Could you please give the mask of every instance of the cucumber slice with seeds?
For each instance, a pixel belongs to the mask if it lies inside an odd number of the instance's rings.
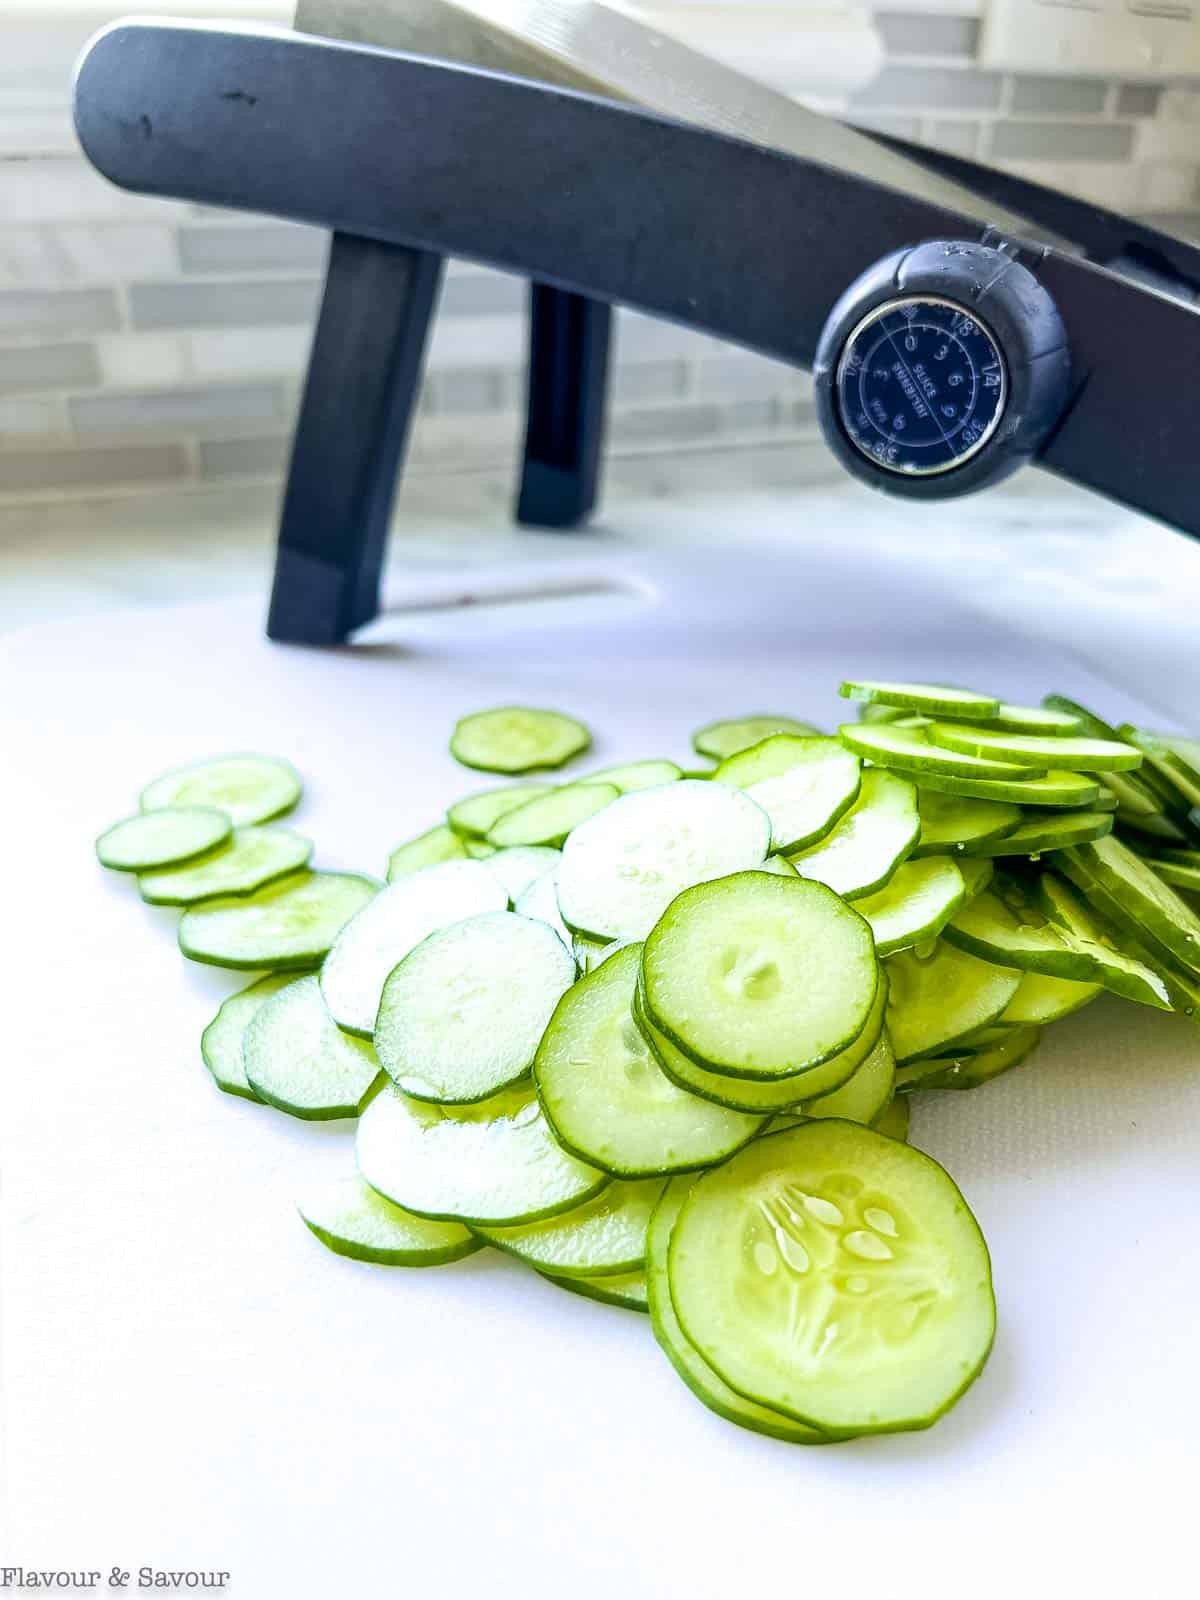
[[[931,856],[901,864],[883,889],[855,901],[855,908],[867,921],[873,933],[877,955],[882,957],[936,936],[966,900],[966,882],[955,861],[946,856]]]
[[[356,1260],[388,1266],[420,1267],[438,1265],[461,1259],[481,1249],[483,1242],[461,1223],[435,1221],[406,1212],[369,1187],[356,1173],[315,1187],[298,1205],[300,1216],[312,1233],[332,1252]]]
[[[614,785],[588,782],[567,785],[507,813],[488,831],[487,842],[499,848],[518,846],[560,846],[574,829],[619,798],[620,792]]]
[[[987,1246],[964,1198],[944,1170],[921,1152],[846,1121],[824,1120],[766,1136],[691,1186],[674,1225],[668,1255],[669,1288],[683,1333],[732,1389],[764,1405],[839,1436],[926,1427],[952,1406],[983,1368],[995,1334],[995,1310]]]
[[[776,851],[791,851],[823,837],[854,801],[860,789],[861,762],[836,739],[777,734],[719,764],[712,777],[743,790],[766,811],[772,826],[771,848]]]
[[[139,798],[140,809],[146,813],[168,807],[192,806],[211,807],[224,811],[236,828],[270,820],[293,808],[301,795],[301,780],[291,764],[276,758],[257,755],[235,755],[207,760],[167,772],[149,784]]]
[[[713,722],[698,730],[692,735],[692,745],[696,753],[722,762],[774,735],[782,733],[804,736],[818,735],[821,731],[809,723],[786,716],[757,715],[743,718]]]
[[[646,1237],[650,1219],[665,1185],[662,1178],[629,1182],[613,1182],[593,1199],[562,1215],[512,1228],[477,1227],[478,1234],[488,1242],[556,1278],[592,1278],[628,1274],[643,1267],[646,1256]]]
[[[990,858],[1015,856],[1038,857],[1045,853],[1102,838],[1113,830],[1113,816],[1107,812],[1089,810],[1044,814],[1026,821],[1002,838],[974,843],[966,848],[966,854]]]
[[[637,940],[645,937],[677,894],[693,885],[760,865],[768,853],[771,825],[765,812],[743,793],[723,784],[685,780],[667,786],[624,796],[569,834],[558,870],[557,891],[563,919],[575,930],[598,938]]]
[[[932,744],[983,760],[1006,761],[1039,768],[1083,772],[1134,770],[1142,764],[1142,752],[1122,742],[1076,737],[1043,736],[991,731],[963,724],[934,722],[927,731]]]
[[[716,1106],[674,1085],[662,1072],[630,1015],[643,947],[630,945],[612,955],[562,998],[536,1053],[534,1075],[541,1103],[560,1142],[582,1158],[622,1177],[651,1176],[701,1167],[722,1160],[761,1129],[765,1118]]]
[[[678,781],[684,776],[682,769],[673,762],[656,758],[610,767],[589,775],[581,781],[588,783],[605,783],[614,786],[622,793],[630,793]]]
[[[486,1099],[526,1074],[556,1006],[575,978],[575,960],[548,925],[504,911],[495,911],[456,922],[430,934],[401,960],[384,983],[375,1024],[375,1045],[382,1068],[412,1098],[450,1103],[468,1103]]]
[[[207,807],[180,807],[133,815],[113,825],[97,839],[95,847],[98,860],[109,869],[139,873],[183,862],[205,854],[225,842],[230,836],[232,825],[226,812]]]
[[[252,826],[234,829],[230,843],[213,854],[191,864],[139,875],[139,892],[146,903],[166,905],[191,905],[220,897],[247,895],[300,871],[308,865],[313,849],[312,842],[285,828],[274,826]]]
[[[840,726],[839,735],[850,750],[880,766],[911,774],[924,785],[930,777],[938,775],[981,781],[1031,780],[1045,775],[1047,764],[1038,769],[1030,763],[1003,762],[997,759],[988,760],[931,743],[925,729],[893,724],[852,724]]]
[[[360,1172],[368,1184],[396,1204],[419,1215],[478,1224],[518,1224],[567,1211],[596,1195],[608,1182],[608,1175],[574,1158],[559,1147],[539,1107],[532,1085],[519,1085],[473,1106],[443,1106],[412,1100],[392,1085],[381,1090],[365,1108],[358,1123],[356,1155]]]
[[[1072,809],[1093,804],[1100,792],[1099,782],[1086,775],[1052,770],[1039,778],[1025,774],[1009,779],[976,779],[954,776],[940,772],[923,771],[914,776],[922,789],[969,799],[1001,801],[1026,806],[1046,806],[1061,809]]]
[[[498,880],[513,904],[524,895],[538,878],[553,874],[560,858],[558,850],[545,846],[516,846],[497,850],[495,854],[487,858],[488,869]]]
[[[492,871],[482,862],[451,861],[422,869],[387,887],[342,930],[322,967],[321,984],[326,1004],[339,1026],[349,1032],[371,1037],[385,980],[402,959],[433,931],[474,915],[508,909],[508,895]]]
[[[514,706],[505,706],[471,714],[459,720],[455,727],[450,744],[451,754],[463,765],[480,770],[502,773],[514,773],[557,768],[591,746],[591,734],[584,724],[557,711]]]
[[[327,952],[342,929],[380,890],[379,882],[361,875],[321,872],[291,876],[243,898],[218,898],[187,909],[179,922],[178,938],[181,952],[193,961],[236,969],[266,968],[300,970],[315,966]]]
[[[243,1056],[246,1078],[261,1100],[297,1117],[315,1120],[354,1117],[379,1073],[379,1064],[370,1045],[339,1030],[325,1007],[316,975],[297,979],[266,1000],[250,1020],[243,1037]]]
[[[257,1012],[271,996],[295,980],[291,972],[268,975],[225,1000],[201,1035],[201,1052],[204,1063],[219,1088],[228,1093],[259,1102],[259,1097],[247,1079],[244,1066],[243,1041],[247,1027]]]
[[[450,806],[447,812],[447,822],[452,830],[466,839],[483,839],[501,817],[543,795],[551,793],[555,786],[547,784],[522,784],[505,786],[470,796]]]
[[[1097,983],[1082,983],[1035,973],[1025,973],[1014,997],[998,1020],[999,1024],[1009,1026],[1042,1026],[1065,1017],[1087,1004],[1101,993],[1101,985]]]
[[[883,887],[915,846],[920,830],[916,788],[908,781],[887,771],[872,769],[863,773],[858,799],[828,835],[817,844],[789,857],[801,877],[822,883],[849,900],[868,895]]]
[[[951,1046],[974,1031],[995,1021],[1012,1001],[1020,982],[1020,973],[983,961],[940,940],[932,956],[922,961],[911,952],[902,952],[886,960],[890,987],[886,1024],[899,1065]]]
[[[1015,829],[1023,821],[1023,814],[1017,806],[1000,802],[941,794],[922,786],[918,790],[921,833],[913,854],[918,857],[965,850],[967,846],[999,838]]]
[[[985,719],[997,716],[1000,704],[995,698],[952,686],[873,680],[846,680],[840,684],[839,693],[843,698],[871,704],[879,704],[930,715],[957,716],[966,719]]]
[[[559,1287],[597,1302],[643,1312],[649,1311],[645,1270],[640,1269],[628,1274],[583,1278],[558,1277],[548,1272],[539,1275]]]
[[[647,1018],[680,1049],[702,1065],[733,1076],[761,1080],[791,1076],[830,1059],[854,1041],[866,1025],[879,981],[870,927],[844,901],[822,884],[746,872],[688,889],[671,904],[646,940],[642,961],[642,1000]]]
[[[451,860],[466,859],[466,851],[461,837],[446,824],[440,824],[398,847],[388,857],[387,883],[393,883],[405,876],[424,867]]]
[[[726,1420],[776,1439],[803,1444],[818,1444],[830,1442],[821,1432],[746,1399],[728,1387],[686,1338],[673,1309],[668,1278],[669,1241],[676,1221],[694,1179],[680,1176],[669,1183],[655,1209],[647,1235],[646,1278],[652,1327],[656,1340],[685,1384],[705,1406]]]
[[[885,1027],[875,1047],[845,1084],[825,1096],[805,1102],[802,1108],[804,1116],[814,1118],[840,1118],[865,1125],[871,1125],[892,1099],[896,1059]]]

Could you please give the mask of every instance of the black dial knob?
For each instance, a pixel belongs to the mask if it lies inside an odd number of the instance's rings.
[[[887,492],[917,497],[949,497],[977,489],[1008,475],[1037,451],[1061,415],[1068,396],[1070,367],[1065,329],[1051,298],[1028,269],[1004,248],[970,242],[938,241],[895,253],[862,275],[837,302],[823,332],[814,369],[819,416],[828,442],[849,470]]]

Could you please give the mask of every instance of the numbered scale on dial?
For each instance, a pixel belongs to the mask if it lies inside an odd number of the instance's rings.
[[[935,297],[914,296],[884,302],[864,317],[848,336],[836,371],[835,388],[842,427],[856,449],[885,469],[901,474],[925,476],[948,472],[979,452],[999,426],[1007,399],[1007,378],[1003,354],[987,326],[957,303]]]

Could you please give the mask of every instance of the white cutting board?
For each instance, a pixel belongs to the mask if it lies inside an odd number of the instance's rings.
[[[462,711],[509,700],[562,705],[595,725],[597,762],[686,753],[687,731],[715,715],[779,709],[833,724],[838,673],[947,678],[1029,699],[1052,686],[1119,716],[1152,714],[1048,643],[977,609],[869,536],[797,526],[792,547],[719,522],[639,555],[649,525],[629,522],[580,547],[579,564],[629,592],[574,601],[393,618],[367,645],[326,653],[266,645],[257,600],[118,614],[36,628],[2,645],[6,838],[3,1069],[3,1367],[8,1506],[0,1534],[3,1564],[133,1570],[146,1564],[231,1571],[228,1593],[250,1600],[356,1596],[591,1600],[822,1594],[931,1600],[1012,1592],[1176,1594],[1192,1537],[1200,1416],[1197,1370],[1200,1035],[1184,1021],[1105,1001],[1053,1029],[1035,1063],[975,1094],[920,1101],[913,1137],[954,1172],[993,1250],[1001,1329],[989,1368],[954,1413],[930,1432],[805,1451],[736,1430],[699,1407],[656,1351],[647,1318],[566,1295],[490,1252],[448,1269],[392,1272],[331,1257],[306,1233],[291,1205],[302,1184],[351,1160],[351,1125],[308,1126],[217,1093],[199,1063],[198,1033],[233,980],[178,958],[171,915],[143,908],[130,884],[95,867],[90,841],[160,768],[208,753],[255,747],[291,755],[310,783],[296,824],[316,838],[319,863],[380,871],[387,851],[477,784],[444,754],[450,724]]]

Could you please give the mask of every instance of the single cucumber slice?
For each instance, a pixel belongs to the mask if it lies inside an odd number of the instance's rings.
[[[488,1098],[526,1074],[557,1003],[575,979],[575,961],[558,936],[544,923],[500,910],[459,921],[431,933],[397,964],[383,986],[374,1033],[380,1065],[407,1095],[418,1099],[454,1103],[476,1102]]]
[[[848,680],[841,683],[839,692],[842,697],[859,702],[885,705],[935,716],[958,716],[968,720],[994,718],[999,711],[999,702],[994,698],[956,687],[930,684],[871,680]]]
[[[914,774],[914,780],[926,785],[930,777],[938,774],[976,781],[1030,780],[1044,775],[1046,770],[993,759],[989,760],[951,750],[931,743],[924,728],[907,727],[896,724],[851,724],[840,726],[839,735],[850,750],[880,766]]]
[[[519,1085],[477,1105],[443,1106],[412,1100],[393,1086],[384,1088],[365,1108],[358,1123],[356,1150],[359,1169],[366,1182],[396,1204],[421,1215],[476,1224],[516,1224],[567,1211],[600,1192],[609,1176],[569,1155],[558,1146],[539,1107],[532,1085]]]
[[[1095,977],[1091,954],[1081,949],[1047,918],[1021,884],[1011,878],[997,876],[989,887],[955,915],[943,932],[947,943],[1000,966],[1077,982],[1089,982]]]
[[[169,905],[190,905],[224,896],[246,896],[306,868],[314,849],[311,841],[285,828],[274,826],[251,826],[234,829],[230,843],[211,855],[188,865],[138,875],[139,892],[147,903]]]
[[[295,981],[291,973],[270,974],[226,999],[201,1035],[201,1052],[204,1063],[219,1088],[226,1092],[258,1102],[260,1098],[247,1079],[244,1068],[243,1039],[248,1025],[262,1005],[282,987]]]
[[[913,952],[902,952],[887,959],[890,989],[886,1023],[898,1064],[947,1048],[979,1028],[997,1020],[1014,996],[1021,980],[1018,972],[993,965],[940,940],[931,958],[921,960]]]
[[[317,966],[343,928],[381,889],[376,880],[353,874],[314,872],[295,875],[244,897],[210,900],[184,911],[177,934],[182,954],[198,962],[238,969],[269,968],[295,970]]]
[[[965,850],[968,846],[999,838],[1015,829],[1023,821],[1023,814],[1017,806],[993,801],[941,794],[922,786],[918,791],[921,832],[914,853],[917,857]]]
[[[596,1197],[570,1211],[547,1219],[510,1228],[477,1227],[477,1232],[490,1243],[556,1278],[594,1278],[634,1272],[645,1264],[647,1227],[665,1183],[659,1179],[611,1183]]]
[[[557,1277],[550,1273],[540,1274],[549,1282],[569,1291],[598,1302],[644,1312],[648,1312],[648,1299],[645,1271],[641,1269],[628,1274],[583,1278]]]
[[[743,790],[768,813],[772,829],[771,849],[778,851],[792,850],[823,837],[854,801],[859,791],[862,762],[836,739],[782,734],[773,736],[720,763],[712,777]]]
[[[901,864],[883,889],[855,901],[855,908],[871,927],[878,956],[882,957],[936,936],[966,899],[966,882],[955,861],[946,856],[931,856]]]
[[[668,1269],[670,1295],[684,1335],[732,1388],[755,1401],[839,1436],[926,1427],[948,1410],[981,1371],[994,1339],[995,1308],[986,1243],[962,1195],[940,1165],[911,1147],[843,1120],[818,1120],[756,1140],[721,1168],[699,1178],[688,1192],[670,1238]]]
[[[1064,696],[1056,694],[1047,694],[1042,701],[1043,708],[1072,718],[1078,723],[1080,732],[1087,737],[1109,741],[1117,741],[1119,736],[1115,728],[1087,708]]]
[[[500,849],[487,859],[488,870],[496,877],[513,903],[520,899],[538,878],[554,872],[560,858],[560,852],[547,846],[530,845]]]
[[[486,841],[499,848],[518,846],[560,846],[573,829],[618,799],[621,792],[611,784],[587,782],[567,785],[507,813],[489,831]]]
[[[990,858],[1012,856],[1040,857],[1043,853],[1102,838],[1113,830],[1113,815],[1102,811],[1087,810],[1061,813],[1044,813],[1025,822],[1002,838],[978,842],[966,848],[967,854]]]
[[[678,894],[693,885],[761,865],[768,852],[771,825],[765,812],[743,793],[724,784],[684,780],[671,785],[624,796],[572,832],[565,844],[556,882],[563,919],[576,930],[597,938],[638,940],[644,938]]]
[[[96,841],[96,854],[102,865],[118,871],[142,872],[182,862],[209,852],[229,838],[233,826],[226,812],[207,807],[179,807],[135,814],[111,826]]]
[[[1160,818],[1163,814],[1162,804],[1157,794],[1145,781],[1141,773],[1105,773],[1098,776],[1103,786],[1102,793],[1108,793],[1125,819],[1134,818]]]
[[[765,872],[778,876],[792,878],[800,876],[794,865],[783,855],[770,855],[761,865],[753,870]]]
[[[882,972],[872,1009],[862,1033],[848,1048],[816,1067],[792,1077],[782,1078],[768,1083],[730,1077],[699,1065],[681,1051],[646,1018],[639,994],[635,994],[633,1008],[634,1020],[666,1076],[680,1087],[730,1109],[762,1114],[776,1113],[799,1106],[805,1098],[824,1095],[849,1080],[877,1044],[882,1030],[887,997],[887,984]]]
[[[815,1444],[828,1442],[827,1435],[748,1400],[731,1390],[687,1340],[675,1314],[668,1281],[669,1242],[674,1225],[694,1179],[686,1176],[673,1179],[667,1186],[653,1214],[647,1236],[646,1277],[652,1326],[655,1338],[681,1379],[700,1401],[719,1416],[742,1427],[789,1442]]]
[[[352,1174],[318,1186],[299,1203],[298,1210],[306,1226],[330,1251],[349,1258],[384,1265],[415,1267],[439,1265],[460,1259],[482,1248],[482,1241],[462,1224],[422,1218],[403,1210],[366,1185],[358,1174]]]
[[[471,714],[457,721],[450,743],[451,754],[463,765],[480,770],[502,773],[521,773],[534,770],[558,768],[591,746],[591,732],[576,719],[555,711],[513,706],[506,706]]]
[[[986,721],[985,727],[999,731],[1048,736],[1068,736],[1088,733],[1079,714],[1051,707],[1033,707],[1001,702],[997,713]]]
[[[1041,1028],[1029,1026],[1008,1028],[1001,1040],[980,1050],[964,1052],[950,1060],[944,1058],[915,1062],[899,1071],[897,1077],[898,1088],[928,1090],[968,1089],[977,1087],[1024,1063],[1034,1051],[1040,1039]],[[900,1084],[900,1072],[907,1075],[905,1083]]]
[[[422,869],[385,888],[341,933],[322,967],[321,983],[325,1001],[338,1025],[348,1032],[371,1036],[385,980],[402,959],[433,931],[484,912],[506,910],[509,896],[492,871],[481,862],[451,861]]]
[[[894,1093],[892,1098],[884,1109],[876,1118],[872,1124],[874,1131],[903,1143],[908,1141],[911,1111],[910,1101],[906,1096]]]
[[[803,1115],[815,1118],[840,1118],[865,1125],[872,1124],[892,1099],[895,1061],[889,1037],[884,1027],[875,1047],[847,1082],[829,1094],[803,1103]]]
[[[1069,876],[1075,864],[1090,876],[1125,917],[1132,921],[1151,947],[1159,946],[1188,972],[1200,975],[1200,917],[1138,856],[1116,838],[1111,836],[1094,842],[1076,846],[1060,858]]]
[[[295,1116],[316,1121],[356,1116],[364,1097],[379,1074],[379,1064],[368,1042],[350,1037],[337,1028],[324,1003],[316,975],[291,982],[257,1009],[242,1038],[245,1074],[260,1099]]]
[[[549,871],[538,878],[519,896],[514,901],[514,909],[519,915],[545,923],[553,929],[568,950],[573,950],[573,936],[563,921],[559,909],[555,883],[556,871]]]
[[[722,1160],[761,1129],[765,1118],[722,1108],[677,1087],[664,1076],[632,1018],[631,1010],[643,949],[635,943],[618,951],[563,996],[537,1051],[533,1072],[544,1111],[560,1142],[586,1160],[622,1177],[648,1176],[701,1167]]]
[[[1034,973],[1026,973],[1008,1006],[998,1020],[1000,1024],[1011,1026],[1041,1026],[1063,1018],[1087,1004],[1102,991],[1099,983],[1081,983]]]
[[[205,761],[167,772],[149,784],[140,794],[140,809],[146,813],[168,807],[211,807],[224,811],[236,828],[269,820],[293,808],[301,795],[301,779],[290,763],[277,758],[254,755],[234,755]]]
[[[646,940],[642,961],[642,998],[647,1018],[679,1048],[703,1066],[738,1077],[767,1080],[793,1075],[828,1060],[857,1039],[867,1022],[879,982],[870,927],[842,899],[821,884],[750,871],[688,889],[671,904]]]
[[[801,877],[822,883],[849,900],[870,894],[884,886],[914,847],[921,829],[914,784],[885,770],[872,769],[863,773],[859,796],[849,811],[819,843],[789,857]]]
[[[389,856],[387,882],[392,883],[414,871],[440,862],[467,858],[462,838],[446,824],[439,824],[410,841],[397,847]]]
[[[984,760],[1009,761],[1043,769],[1092,772],[1131,770],[1141,765],[1143,757],[1138,750],[1120,741],[1097,740],[1084,737],[1062,737],[1000,732],[952,723],[934,722],[927,735],[934,744]]]
[[[1002,801],[1025,806],[1044,806],[1067,809],[1093,805],[1100,792],[1099,781],[1082,774],[1052,771],[1039,778],[1032,778],[1025,774],[1021,778],[980,780],[952,776],[942,773],[922,772],[918,779],[921,789],[972,799]]]
[[[785,716],[757,715],[743,718],[713,722],[696,731],[692,737],[692,747],[699,754],[721,762],[752,747],[770,736],[781,733],[809,736],[818,734],[820,730],[808,723]]]
[[[536,784],[508,785],[477,794],[451,805],[447,813],[447,822],[454,832],[467,839],[483,839],[501,817],[539,797],[552,792],[554,785]]]
[[[1092,977],[1108,990],[1132,1001],[1170,1010],[1171,1002],[1167,988],[1158,972],[1121,944],[1116,928],[1083,900],[1068,881],[1051,872],[1042,872],[1033,885],[1033,900],[1073,947],[1087,954],[1093,965]]]
[[[674,762],[658,759],[649,759],[632,763],[610,767],[589,775],[581,781],[591,784],[600,783],[610,784],[623,793],[630,793],[678,781],[683,777],[682,769]]]

